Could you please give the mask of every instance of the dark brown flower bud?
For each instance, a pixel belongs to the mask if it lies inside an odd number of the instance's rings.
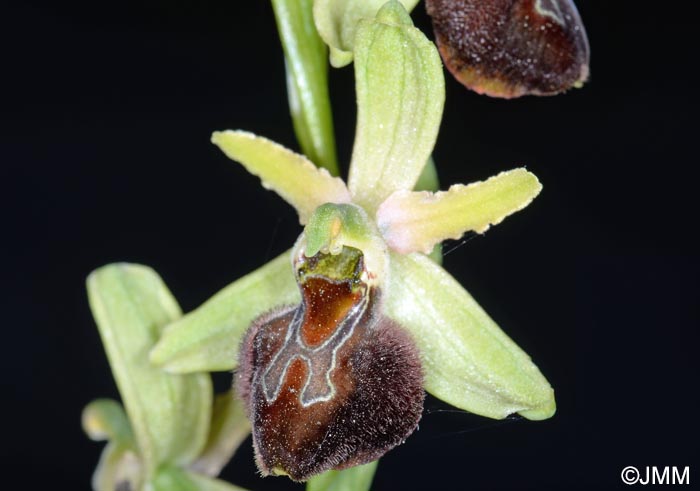
[[[404,330],[380,313],[378,288],[369,284],[361,251],[347,247],[337,256],[320,253],[311,258],[297,258],[297,279],[303,296],[300,305],[271,312],[254,321],[242,345],[239,371],[236,376],[238,392],[244,400],[253,426],[253,440],[258,467],[263,474],[289,475],[293,480],[300,481],[330,469],[340,469],[373,461],[406,439],[415,429],[420,418],[424,396],[419,355],[413,342]]]
[[[438,46],[445,64],[458,81],[474,91],[496,97],[511,98],[526,95],[553,95],[584,83],[589,73],[589,45],[582,21],[572,0],[426,0],[427,13],[431,16]]]

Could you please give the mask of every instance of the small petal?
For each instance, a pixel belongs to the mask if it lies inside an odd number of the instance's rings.
[[[440,399],[459,408],[488,417],[500,419],[517,412],[529,419],[538,420],[551,417],[555,411],[553,390],[529,357],[504,333],[463,288],[446,271],[422,254],[403,255],[392,253],[390,278],[385,309],[387,314],[411,333],[421,353],[423,364],[426,390]]]
[[[347,248],[339,255],[320,254],[311,258],[302,258],[296,266],[303,300],[297,307],[287,307],[264,315],[251,326],[241,352],[241,368],[236,376],[238,391],[245,401],[253,426],[253,439],[258,467],[263,474],[289,475],[293,480],[300,481],[330,469],[341,469],[371,462],[402,442],[415,429],[422,411],[423,394],[421,368],[417,350],[406,332],[378,311],[380,291],[366,282],[362,255],[358,250]]]
[[[150,353],[151,362],[172,373],[182,373],[230,370],[236,367],[240,341],[243,334],[253,320],[263,313],[279,305],[298,303],[300,297],[292,271],[290,255],[287,251],[260,268],[229,285],[216,294],[201,306],[167,327],[158,343]]]
[[[358,24],[361,19],[373,19],[381,7],[385,4],[387,0],[315,0],[313,10],[315,23],[319,33],[331,50],[331,64],[336,67],[342,67],[352,62],[353,56],[352,52],[355,41],[355,36]],[[410,12],[418,2],[418,0],[400,0],[406,10]]]
[[[526,207],[541,191],[542,187],[534,174],[530,173],[523,168],[519,168],[499,174],[485,181],[464,185],[454,185],[446,192],[419,192],[399,191],[391,195],[380,207],[377,213],[377,223],[388,245],[394,250],[403,254],[414,252],[430,253],[434,246],[446,239],[458,239],[467,231],[483,233],[492,225],[498,224],[509,215]]]
[[[313,477],[307,482],[306,491],[369,491],[379,461],[375,461],[367,464],[338,471],[336,470],[331,470],[319,475]]]
[[[394,191],[413,189],[434,147],[444,104],[444,82],[440,58],[434,46],[418,29],[414,28],[408,15],[399,2],[390,1],[380,10],[375,20],[361,22],[357,33],[355,51],[355,71],[358,111],[356,135],[349,174],[349,186],[354,202],[364,207],[371,216],[380,204]]]
[[[212,140],[228,157],[239,162],[251,173],[261,178],[263,187],[274,190],[298,212],[301,225],[305,224],[311,214],[320,205],[327,202],[338,203],[347,203],[351,200],[349,192],[341,179],[333,177],[324,169],[320,169],[304,157],[291,151],[276,143],[248,132],[227,130],[213,133]]]
[[[202,453],[194,463],[190,465],[189,469],[200,474],[215,477],[230,460],[239,446],[250,433],[250,427],[245,410],[240,398],[231,390],[217,396],[214,403],[211,426],[208,440]]]
[[[93,271],[87,281],[89,301],[113,372],[129,418],[147,474],[163,463],[186,464],[194,460],[203,447],[208,433],[212,393],[211,380],[207,374],[177,375],[168,374],[150,364],[147,356],[166,324],[180,317],[180,308],[159,276],[151,268],[130,264],[112,264]]]
[[[553,95],[573,87],[579,87],[587,80],[589,69],[589,46],[584,26],[572,0],[426,0],[426,8],[432,19],[438,45],[446,66],[461,83],[474,91],[496,97],[510,98],[525,95]]]

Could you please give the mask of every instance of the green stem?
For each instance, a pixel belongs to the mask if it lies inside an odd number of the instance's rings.
[[[290,110],[296,134],[302,150],[308,158],[321,167],[325,168],[333,175],[339,175],[336,153],[331,108],[328,87],[328,68],[326,47],[316,31],[312,14],[313,0],[272,0],[278,29],[284,52]]]

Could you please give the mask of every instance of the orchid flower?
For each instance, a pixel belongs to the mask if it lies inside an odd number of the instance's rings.
[[[426,254],[445,239],[455,239],[470,231],[481,233],[531,202],[542,188],[536,177],[522,167],[501,173],[482,182],[453,186],[442,192],[413,191],[435,145],[444,103],[444,80],[438,51],[413,24],[401,3],[390,0],[373,18],[357,20],[352,45],[357,92],[358,120],[347,184],[302,156],[267,139],[244,131],[216,131],[211,140],[229,157],[238,162],[296,209],[304,230],[293,249],[223,289],[197,309],[167,324],[150,354],[150,362],[174,376],[188,376],[201,372],[239,369],[237,386],[252,422],[258,465],[263,473],[288,474],[299,481],[329,469],[339,469],[373,460],[406,438],[415,427],[422,403],[422,393],[413,393],[416,382],[434,396],[461,409],[492,418],[503,418],[514,412],[534,421],[549,418],[555,411],[553,390],[530,358],[509,338],[452,276]],[[310,314],[319,314],[324,292],[312,280],[345,287],[326,304],[318,324],[321,334],[309,329]],[[294,428],[318,423],[322,429],[300,437],[282,417],[307,418],[293,422]],[[301,410],[286,412],[273,406],[281,393]],[[314,404],[332,404],[333,412],[315,421]],[[349,426],[352,419],[366,417],[378,426],[369,429]],[[374,377],[376,366],[393,369],[395,377]],[[376,404],[368,417],[369,406],[348,404],[357,398]],[[332,435],[341,435],[328,450],[322,444]],[[311,358],[313,339],[325,348]],[[376,394],[375,379],[388,391],[386,396]],[[362,364],[363,371],[345,374],[354,364]],[[302,341],[278,341],[293,334],[301,336]],[[403,383],[410,395],[391,384],[393,380]],[[371,327],[366,336],[357,333],[358,326]],[[319,444],[319,452],[310,453],[310,443]],[[384,353],[394,361],[382,366]],[[405,415],[407,424],[393,424]],[[347,374],[346,386],[337,381]]]

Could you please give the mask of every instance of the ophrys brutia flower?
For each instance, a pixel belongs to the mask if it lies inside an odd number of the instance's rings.
[[[293,249],[224,289],[195,311],[170,324],[151,354],[151,361],[173,373],[237,369],[237,385],[251,418],[257,461],[263,474],[286,474],[299,481],[317,473],[372,461],[402,441],[414,430],[422,409],[423,389],[459,408],[496,419],[516,412],[530,419],[548,419],[555,410],[553,391],[532,361],[495,323],[442,267],[425,255],[444,239],[459,237],[467,231],[482,232],[528,204],[542,189],[536,177],[522,168],[504,172],[488,180],[435,193],[413,191],[435,144],[444,101],[444,84],[439,56],[434,46],[415,27],[399,2],[388,2],[373,19],[359,21],[353,47],[358,107],[358,123],[347,185],[303,157],[268,140],[243,131],[216,132],[211,140],[295,208],[305,229]]]

